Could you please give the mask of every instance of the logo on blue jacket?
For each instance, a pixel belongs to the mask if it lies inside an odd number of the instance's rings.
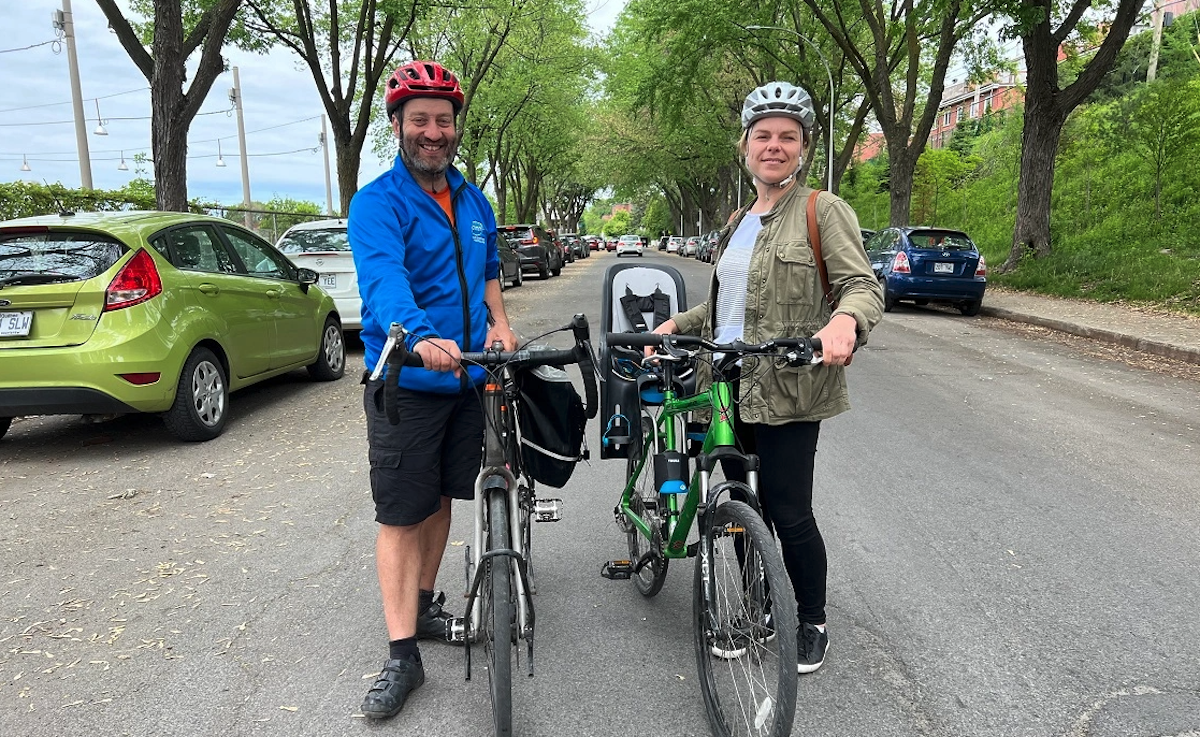
[[[481,221],[476,220],[472,222],[472,236],[474,243],[484,244],[486,241],[484,234],[484,227]]]

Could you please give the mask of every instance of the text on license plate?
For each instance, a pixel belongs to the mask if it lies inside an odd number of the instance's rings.
[[[32,311],[25,311],[21,312],[0,312],[0,337],[7,337],[28,336],[29,333],[33,315]]]
[[[933,273],[954,273],[954,264],[948,263],[935,262],[933,265]]]
[[[336,288],[337,286],[337,274],[321,274],[321,287]]]

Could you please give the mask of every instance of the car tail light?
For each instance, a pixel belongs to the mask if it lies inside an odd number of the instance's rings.
[[[154,383],[158,381],[161,376],[161,372],[147,372],[143,373],[138,373],[118,374],[121,378],[134,385],[140,386]]]
[[[162,293],[162,284],[160,276],[152,258],[146,250],[139,250],[118,273],[106,290],[105,312],[129,307],[144,302]]]
[[[895,257],[892,266],[892,273],[908,274],[911,273],[910,263],[907,254],[903,252],[899,252]]]
[[[975,271],[975,277],[986,277],[987,273],[987,269],[985,259],[982,253],[979,256],[977,267]]]

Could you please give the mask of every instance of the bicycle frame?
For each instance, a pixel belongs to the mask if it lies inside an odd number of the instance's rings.
[[[713,460],[723,457],[747,460],[747,456],[736,450],[733,413],[732,386],[731,382],[715,380],[706,392],[679,398],[673,388],[670,364],[667,364],[665,380],[667,387],[653,433],[642,440],[642,452],[638,464],[626,485],[620,503],[620,509],[646,539],[653,541],[654,533],[649,522],[636,514],[630,504],[636,483],[646,471],[645,464],[653,457],[656,447],[661,450],[679,450],[681,444],[677,424],[687,412],[711,408],[712,418],[704,439],[701,454]],[[687,538],[703,501],[706,506],[711,504],[709,478],[711,465],[697,463],[681,505],[677,494],[667,495],[663,519],[663,555],[668,558],[689,558]],[[757,490],[757,473],[752,463],[747,472],[747,485],[752,493]],[[752,506],[757,507],[757,499],[750,499]],[[639,417],[637,427],[642,426]]]
[[[506,449],[516,438],[504,437],[510,430],[508,414],[514,410],[508,402],[502,377],[490,369],[488,380],[484,386],[485,442],[484,460],[475,482],[473,543],[468,557],[467,631],[465,635],[467,678],[470,679],[470,643],[482,634],[482,612],[477,593],[483,579],[483,562],[492,557],[511,557],[515,563],[518,575],[514,577],[517,608],[516,613],[519,636],[527,642],[529,671],[532,676],[532,636],[535,617],[532,604],[531,591],[521,518],[520,482],[509,467]],[[487,519],[488,496],[495,493],[505,493],[508,499],[509,518],[503,522],[509,526],[510,549],[485,550],[485,530],[492,521]]]

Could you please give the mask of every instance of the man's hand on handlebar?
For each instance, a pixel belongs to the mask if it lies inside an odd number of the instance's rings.
[[[822,348],[822,362],[827,365],[850,365],[856,344],[857,334],[857,323],[853,316],[842,313],[833,316],[825,327],[812,336],[821,340]]]
[[[431,338],[424,340],[418,341],[414,347],[413,352],[420,356],[424,366],[427,370],[444,372],[453,371],[456,378],[463,372],[459,362],[461,355],[460,347],[452,340],[436,338]]]
[[[515,351],[519,343],[517,336],[511,329],[507,323],[501,323],[497,322],[489,330],[486,340],[485,345],[493,346],[497,340],[503,345],[502,350],[509,351]]]

